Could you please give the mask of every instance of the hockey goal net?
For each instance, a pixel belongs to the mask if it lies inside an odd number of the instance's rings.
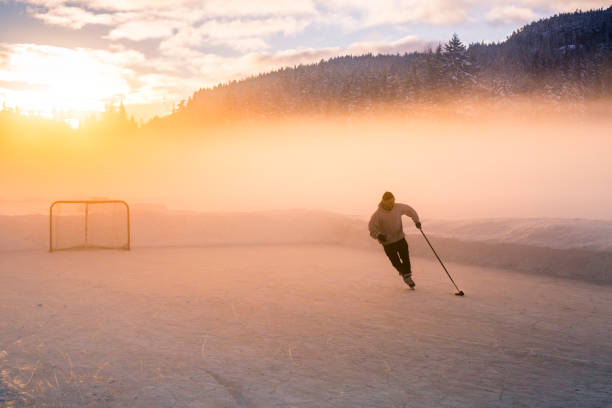
[[[76,249],[130,249],[130,211],[127,203],[120,200],[87,200],[83,201],[57,201],[51,204],[49,225],[50,242],[49,251]]]

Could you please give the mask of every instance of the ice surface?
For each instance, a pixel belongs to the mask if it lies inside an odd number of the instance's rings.
[[[456,281],[466,293],[466,298],[453,297],[453,288],[437,263],[421,258],[412,258],[417,291],[408,291],[378,247],[373,250],[337,245],[294,244],[290,245],[234,245],[182,248],[136,248],[132,251],[86,251],[49,253],[41,249],[1,253],[0,259],[0,405],[10,407],[33,406],[100,407],[500,407],[603,407],[612,405],[612,312],[612,287],[447,262]]]

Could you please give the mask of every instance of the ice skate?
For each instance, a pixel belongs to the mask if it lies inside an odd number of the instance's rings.
[[[412,289],[416,288],[415,287],[415,282],[412,280],[411,275],[412,274],[405,274],[407,275],[402,275],[404,282]]]

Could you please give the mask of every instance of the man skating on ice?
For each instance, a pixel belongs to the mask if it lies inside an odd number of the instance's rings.
[[[415,288],[415,284],[411,277],[411,268],[409,256],[408,246],[404,236],[401,216],[406,215],[412,218],[417,228],[421,229],[421,224],[417,213],[413,208],[405,204],[395,203],[395,198],[391,192],[385,192],[377,209],[372,216],[369,223],[369,230],[371,237],[378,240],[383,247],[386,254],[403,279],[411,288]]]

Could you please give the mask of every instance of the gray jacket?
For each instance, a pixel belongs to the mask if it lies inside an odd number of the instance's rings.
[[[392,209],[388,211],[382,208],[382,203],[380,203],[377,209],[372,216],[369,223],[369,230],[371,237],[376,239],[379,234],[385,235],[386,239],[384,245],[390,244],[398,241],[405,237],[404,235],[401,216],[406,215],[412,218],[415,223],[420,222],[418,215],[414,209],[408,205],[399,203],[395,203]]]

